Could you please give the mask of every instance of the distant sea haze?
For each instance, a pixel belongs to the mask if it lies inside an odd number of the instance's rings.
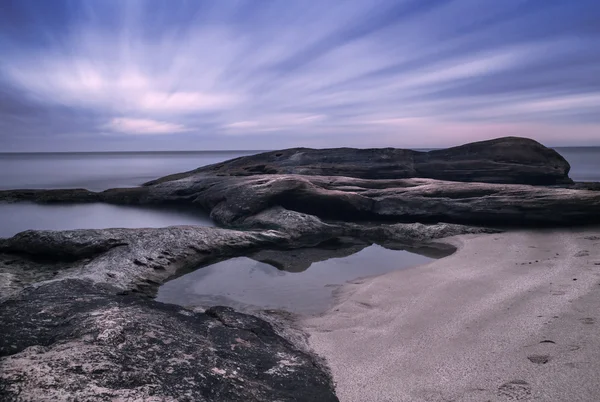
[[[238,157],[257,153],[262,151],[192,151],[188,152],[113,152],[83,153],[0,153],[0,189],[83,188],[95,191],[101,191],[109,188],[138,186],[155,178],[192,169]],[[566,147],[555,149],[568,160],[571,165],[570,177],[577,181],[600,181],[600,147]]]
[[[192,170],[199,167],[246,155],[254,154],[262,151],[182,151],[178,152],[83,152],[61,153],[0,153],[0,189],[45,189],[68,188],[84,188],[94,191],[102,191],[110,188],[138,186],[153,179],[170,174]]]
[[[571,170],[569,176],[576,181],[592,181],[596,182],[600,181],[600,147],[564,147],[560,148],[554,148],[571,164]]]

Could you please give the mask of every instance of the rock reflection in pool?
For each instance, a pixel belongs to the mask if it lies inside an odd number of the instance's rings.
[[[160,287],[157,296],[158,301],[191,307],[196,306],[224,305],[244,310],[257,308],[262,309],[279,309],[297,313],[318,313],[325,310],[333,300],[333,291],[335,286],[362,277],[384,274],[391,271],[423,264],[429,262],[432,258],[403,250],[391,250],[375,244],[368,246],[357,246],[341,249],[325,249],[313,248],[284,251],[279,250],[261,251],[249,257],[233,258],[207,266],[172,280]]]

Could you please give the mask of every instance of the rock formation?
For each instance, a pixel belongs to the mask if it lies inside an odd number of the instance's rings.
[[[0,191],[0,201],[52,203],[97,202],[195,208],[208,213],[221,228],[184,226],[155,229],[117,229],[62,231],[26,231],[0,243],[0,400],[74,400],[223,401],[337,401],[327,370],[296,335],[286,332],[286,326],[270,316],[260,318],[218,307],[197,311],[150,301],[159,285],[189,269],[222,259],[243,255],[301,271],[305,266],[277,255],[277,250],[328,244],[347,237],[359,240],[346,243],[340,255],[375,242],[408,247],[428,246],[428,253],[444,255],[452,248],[434,240],[458,234],[496,232],[498,227],[588,224],[600,222],[600,193],[595,183],[572,183],[568,176],[569,164],[554,151],[526,138],[505,138],[441,150],[422,152],[387,148],[362,150],[345,148],[325,150],[297,148],[249,156],[158,179],[141,187],[93,192],[84,189]],[[320,260],[320,253],[312,253],[310,259]]]
[[[560,154],[531,139],[512,137],[506,137],[497,139],[472,143],[456,147],[426,152],[403,149],[386,148],[376,149],[360,149],[346,148],[324,149],[296,148],[269,152],[238,158],[221,163],[199,168],[193,171],[169,176],[149,182],[149,186],[164,181],[183,178],[199,173],[210,175],[250,176],[260,174],[292,174],[326,176],[339,176],[368,179],[433,178],[431,179],[471,182],[504,183],[546,185],[572,183],[568,176],[570,165]]]

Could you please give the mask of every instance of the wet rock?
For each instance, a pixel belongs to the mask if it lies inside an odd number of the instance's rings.
[[[116,295],[113,287],[96,285],[85,280],[63,280],[28,289],[16,299],[4,302],[0,311],[0,397],[4,401],[45,401],[68,400],[103,401],[121,400],[194,401],[337,401],[328,375],[315,358],[278,335],[270,324],[261,319],[222,307],[216,307],[200,313],[138,297]]]

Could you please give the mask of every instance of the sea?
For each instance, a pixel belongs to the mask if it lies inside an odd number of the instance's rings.
[[[261,151],[200,151],[196,152],[92,152],[70,153],[0,153],[0,190],[11,189],[38,189],[83,188],[94,191],[102,191],[110,188],[139,186],[146,182],[156,178],[174,173],[188,171],[203,166],[242,156],[253,154]],[[38,205],[32,203],[0,204],[0,237],[9,237],[28,229],[60,230],[81,229],[165,227],[179,225],[215,226],[208,216],[198,211],[180,208],[170,209],[134,206],[111,205],[99,203],[69,205],[65,204]]]
[[[0,189],[31,189],[84,188],[94,191],[101,191],[109,188],[138,186],[150,180],[169,174],[186,171],[238,157],[257,153],[262,151],[184,151],[180,152],[87,152],[65,153],[0,153]],[[59,230],[85,228],[131,227],[160,227],[187,224],[209,226],[213,225],[208,216],[189,210],[168,210],[145,207],[138,207],[97,204],[71,205],[38,205],[26,203],[13,204],[0,204],[0,237],[7,237],[28,229],[50,229]],[[600,147],[567,147],[555,149],[571,163],[570,176],[577,181],[600,181]]]

